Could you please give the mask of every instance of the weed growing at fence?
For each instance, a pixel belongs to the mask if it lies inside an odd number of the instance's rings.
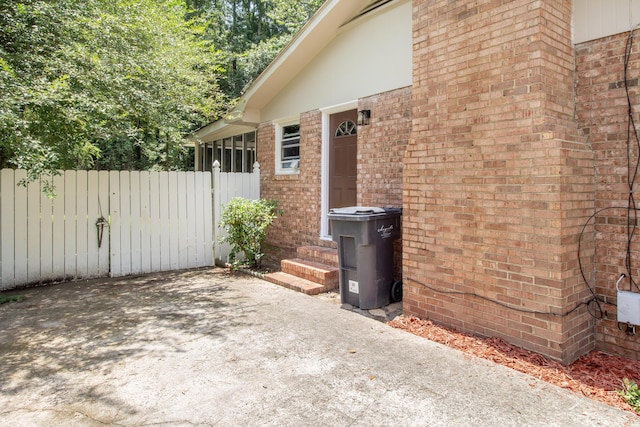
[[[0,305],[6,303],[15,302],[19,302],[24,301],[25,297],[21,295],[0,295]]]
[[[625,400],[626,402],[634,408],[634,410],[640,414],[640,390],[637,384],[632,380],[625,378],[623,382],[624,389],[618,392]]]
[[[232,246],[229,257],[233,269],[245,265],[250,268],[260,267],[263,255],[262,246],[266,237],[267,229],[280,212],[275,201],[263,199],[253,200],[238,197],[233,199],[223,207],[220,225],[228,234],[220,239],[224,243],[228,243]],[[241,252],[244,256],[244,261],[238,258]]]

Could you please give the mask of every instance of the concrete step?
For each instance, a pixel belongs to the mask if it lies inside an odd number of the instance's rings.
[[[337,288],[339,284],[339,269],[335,267],[330,266],[311,261],[296,258],[294,259],[290,259],[282,260],[281,265],[281,271],[306,280],[317,283],[323,286],[328,290]]]
[[[315,295],[326,292],[328,291],[323,285],[283,272],[275,272],[264,275],[264,279],[272,283],[309,295]]]
[[[297,248],[297,254],[298,258],[323,264],[337,268],[339,267],[338,254],[337,249],[329,248],[318,246],[302,246]]]

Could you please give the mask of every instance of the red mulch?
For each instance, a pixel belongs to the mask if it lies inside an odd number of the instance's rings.
[[[630,412],[635,412],[616,391],[623,388],[622,382],[625,377],[640,383],[640,361],[634,361],[597,351],[592,351],[568,366],[564,366],[558,362],[547,359],[539,354],[516,347],[499,338],[481,338],[460,332],[437,325],[430,321],[416,318],[400,316],[389,322],[390,326],[403,330],[462,351],[475,356],[490,360],[539,379],[583,395],[587,397]]]

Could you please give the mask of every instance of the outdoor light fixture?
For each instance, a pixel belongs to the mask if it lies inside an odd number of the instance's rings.
[[[369,125],[370,121],[370,110],[359,110],[357,114],[357,125],[361,126],[364,125]]]

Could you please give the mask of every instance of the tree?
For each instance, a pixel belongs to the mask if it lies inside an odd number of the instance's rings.
[[[159,167],[172,170],[181,164],[183,153],[182,139],[184,134],[218,117],[228,107],[228,100],[220,91],[216,80],[221,70],[215,65],[216,51],[202,35],[206,27],[196,20],[185,20],[187,10],[182,0],[25,0],[21,2],[0,0],[0,167],[17,167],[27,169],[31,179],[61,169],[91,168],[118,169]]]
[[[154,168],[173,169],[185,167],[185,152],[182,143],[184,134],[220,117],[249,84],[256,78],[321,4],[322,0],[0,0],[0,166],[28,169],[30,179],[54,173],[59,169],[143,169]]]
[[[250,83],[257,77],[315,12],[325,0],[187,0],[193,14],[200,16],[208,23],[206,35],[219,49],[217,62],[224,67],[225,73],[220,82],[221,89],[231,98],[239,97]]]

